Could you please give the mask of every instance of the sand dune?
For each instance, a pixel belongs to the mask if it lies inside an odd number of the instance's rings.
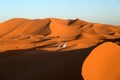
[[[73,44],[77,46],[72,47],[66,46],[70,48],[64,49],[65,50],[71,50],[83,48],[78,45],[83,44],[87,47],[85,48],[90,47],[97,44],[98,43],[111,40],[118,39],[120,38],[120,31],[117,29],[120,29],[118,26],[107,25],[105,24],[92,23],[84,21],[79,19],[73,20],[66,20],[54,18],[38,19],[32,20],[30,19],[16,18],[7,21],[0,24],[0,42],[2,43],[0,46],[0,51],[15,50],[17,46],[17,49],[23,49],[24,45],[24,44],[29,45],[31,46],[29,47],[25,47],[25,49],[36,47],[38,46],[34,46],[40,44],[41,44],[43,40],[43,43],[45,39],[48,38],[54,42],[54,41],[56,42],[57,41],[56,45],[62,42],[67,42],[67,45]],[[56,47],[52,48],[47,48],[47,45],[44,49],[50,51],[55,51],[56,49]],[[89,41],[90,43],[91,44],[87,46],[87,44],[89,44],[85,41]],[[41,41],[38,43],[33,43],[31,42],[36,42],[34,41]],[[15,44],[12,44],[10,43],[17,41]],[[22,48],[18,48],[18,46],[22,46]],[[44,38],[42,37],[41,39],[40,36],[44,36]],[[7,47],[8,44],[10,47],[10,48]],[[13,45],[14,45],[14,48],[12,48]],[[23,38],[24,36],[24,39],[20,39]],[[21,43],[22,41],[23,43],[23,44]],[[85,46],[83,47],[84,49],[85,47]],[[39,37],[37,37],[38,35]],[[4,50],[3,48],[4,46]],[[7,42],[7,45],[6,44]],[[18,44],[19,43],[21,44]]]
[[[0,24],[0,28],[1,32],[0,30],[0,35],[1,37],[4,36],[9,33],[16,29],[16,28],[26,21],[25,19],[12,19],[10,20],[9,20],[5,22]]]
[[[5,31],[4,32],[4,34],[1,33],[1,36],[4,38],[10,38],[18,36],[31,35],[39,35],[37,34],[41,35],[45,35],[50,33],[50,31],[48,25],[50,22],[51,21],[46,19],[42,20],[29,20],[25,19],[27,20],[21,19],[16,19],[19,21],[23,22],[22,23],[18,22],[16,20],[15,18],[16,23],[15,21],[14,23],[12,21],[14,20],[11,20],[11,23],[9,20],[8,22],[10,23],[5,22],[4,24],[3,22],[3,25],[0,26],[1,30]],[[11,26],[12,26],[14,27],[12,28]],[[15,25],[13,25],[11,24],[13,24]],[[5,24],[6,23],[6,26]],[[3,27],[5,28],[2,28]]]
[[[67,20],[55,18],[37,19],[32,20],[32,19],[15,18],[9,20],[2,23],[0,23],[0,66],[0,76],[1,80],[53,80],[83,80],[81,73],[82,64],[87,55],[89,60],[89,53],[93,55],[94,50],[94,48],[100,44],[104,43],[105,42],[112,42],[114,43],[102,44],[105,45],[112,45],[116,47],[117,45],[114,44],[120,44],[120,26],[108,25],[106,24],[92,23],[78,19],[72,20],[69,19]],[[83,76],[86,80],[96,79],[87,77],[86,78],[86,74],[89,74],[84,71],[83,70]],[[89,64],[84,63],[85,67]],[[63,46],[65,42],[66,46],[64,48]],[[104,52],[101,53],[105,52],[100,47],[100,50]],[[99,48],[99,47],[95,49],[95,51]],[[105,47],[106,51],[108,51],[107,47],[106,49]],[[92,51],[93,49],[93,53],[90,53]],[[89,72],[89,68],[88,66],[88,70]],[[109,79],[107,80],[111,80],[113,79]],[[95,52],[99,54],[98,52]],[[96,56],[95,59],[97,59]],[[84,70],[84,66],[83,69]]]
[[[114,43],[108,42],[106,43],[105,43],[99,46],[93,50],[87,58],[86,57],[84,64],[83,62],[82,74],[85,80],[120,80],[120,68],[119,70],[120,66],[120,61],[119,63],[120,57],[120,46]]]

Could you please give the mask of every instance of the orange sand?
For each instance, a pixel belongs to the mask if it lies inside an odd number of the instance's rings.
[[[0,23],[0,79],[3,80],[82,80],[81,72],[82,64],[89,53],[90,53],[90,57],[94,52],[97,56],[96,56],[91,57],[94,59],[91,59],[83,64],[83,76],[86,80],[100,80],[100,79],[104,80],[103,78],[105,77],[106,80],[112,80],[116,78],[118,73],[114,71],[117,69],[117,68],[118,63],[116,58],[116,63],[112,62],[112,64],[114,63],[113,71],[114,73],[113,75],[111,68],[107,68],[110,64],[106,62],[104,63],[105,67],[101,64],[96,66],[100,66],[100,67],[96,68],[95,73],[89,73],[95,70],[89,68],[91,68],[92,61],[95,64],[98,64],[91,60],[97,59],[99,59],[94,61],[100,61],[102,60],[98,57],[103,55],[102,59],[103,57],[103,59],[101,63],[107,60],[113,61],[109,59],[112,57],[105,59],[104,56],[108,54],[109,48],[107,47],[106,49],[106,45],[111,47],[110,51],[114,52],[114,50],[117,50],[117,46],[119,48],[116,44],[112,44],[115,43],[120,44],[120,26],[109,25],[105,24],[92,23],[84,21],[79,19],[71,20],[66,20],[54,18],[38,19],[33,20],[31,19],[16,18]],[[106,76],[107,72],[111,71],[110,76],[112,75],[114,76],[113,78],[109,77],[110,78],[103,76],[101,77],[96,77],[99,75],[101,76],[102,72],[103,71],[99,72],[98,68],[103,67],[103,68],[99,69],[104,71]],[[93,49],[100,44],[104,43],[105,42],[114,42],[112,43],[106,43],[96,48],[95,51]],[[118,55],[117,51],[115,51],[115,54],[110,53],[110,56],[114,56]],[[60,45],[64,46],[64,42],[66,44],[65,47],[61,47],[59,48]],[[86,71],[85,67],[89,67]],[[115,46],[116,48],[112,47],[110,46]],[[86,60],[89,59],[89,55]],[[95,79],[93,77],[93,75],[95,75]],[[90,51],[93,50],[92,54]],[[97,72],[100,74],[95,74]],[[96,67],[94,66],[92,65],[92,67]],[[102,48],[100,47],[103,46]]]
[[[82,74],[85,80],[120,80],[120,68],[119,70],[120,66],[120,46],[117,45],[117,44],[109,42],[105,43],[99,46],[93,50],[87,58],[86,57],[84,64],[83,62]]]
[[[0,24],[0,43],[1,41],[0,48],[0,52],[6,51],[9,50],[28,49],[35,47],[39,47],[44,45],[51,44],[45,47],[40,49],[41,50],[56,51],[58,45],[62,42],[67,42],[67,47],[60,50],[65,50],[65,51],[69,50],[73,50],[77,49],[90,47],[98,44],[99,43],[106,41],[118,39],[120,38],[120,27],[109,25],[95,23],[91,23],[83,21],[79,19],[73,20],[66,20],[54,18],[38,19],[34,20],[28,19],[19,18],[15,18],[7,21]],[[53,44],[51,43],[55,43]]]

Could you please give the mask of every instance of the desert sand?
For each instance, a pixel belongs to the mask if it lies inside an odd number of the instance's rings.
[[[120,80],[120,68],[119,70],[120,66],[120,46],[114,43],[110,42],[107,42],[103,44],[94,49],[87,58],[86,58],[84,63],[83,64],[82,73],[85,80]]]
[[[3,80],[84,80],[82,79],[89,80],[95,80],[95,79],[100,80],[104,78],[106,76],[103,76],[99,79],[98,78],[100,77],[93,78],[92,76],[94,75],[89,75],[92,69],[91,70],[92,59],[88,57],[94,53],[97,55],[98,56],[94,56],[91,58],[100,60],[98,57],[103,55],[104,57],[104,47],[108,47],[106,48],[105,49],[105,53],[107,54],[109,50],[108,46],[114,46],[114,45],[118,47],[118,45],[120,41],[120,26],[116,26],[107,24],[92,23],[78,19],[72,20],[69,19],[67,20],[55,18],[37,19],[33,19],[16,18],[8,20],[2,23],[0,23],[0,79]],[[109,54],[115,53],[113,56],[118,53],[113,50],[117,48],[112,48],[112,53]],[[115,78],[113,79],[106,78],[106,80],[114,80],[118,77],[113,75]],[[106,66],[107,68],[110,64],[106,62]],[[99,49],[99,44],[101,48],[102,45],[104,45],[102,50],[102,48]],[[96,68],[95,72],[96,71],[98,70],[100,68]],[[118,62],[117,61],[115,65],[116,67]],[[82,78],[81,72],[84,76]],[[101,63],[99,66],[103,66]],[[111,43],[107,43],[108,42],[113,42]],[[95,52],[94,52],[94,48],[95,48]],[[107,72],[109,69],[105,71]],[[116,75],[119,73],[115,73]],[[99,75],[103,74],[101,73],[102,74],[97,74]],[[88,70],[88,72],[85,71]],[[102,59],[105,60],[107,59]]]

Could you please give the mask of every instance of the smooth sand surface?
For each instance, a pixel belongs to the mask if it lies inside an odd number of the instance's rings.
[[[15,18],[9,20],[2,23],[0,23],[0,76],[1,80],[83,80],[81,73],[82,64],[84,60],[95,47],[105,42],[112,42],[116,44],[120,44],[120,26],[108,25],[106,24],[92,23],[78,19],[72,20],[69,19],[67,20],[55,18],[37,19],[33,19]],[[106,51],[108,51],[107,48]]]
[[[110,42],[107,42],[103,44],[94,49],[87,58],[86,58],[84,63],[83,64],[82,70],[82,74],[85,80],[120,80],[120,46],[114,43]]]

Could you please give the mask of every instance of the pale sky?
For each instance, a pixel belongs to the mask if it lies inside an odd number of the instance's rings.
[[[57,18],[70,19],[74,19],[79,18],[86,21],[92,22],[103,23],[107,24],[120,25],[120,0],[0,0],[0,22],[2,22],[9,19],[14,18],[30,18],[34,19],[39,18],[45,18],[52,17]]]

